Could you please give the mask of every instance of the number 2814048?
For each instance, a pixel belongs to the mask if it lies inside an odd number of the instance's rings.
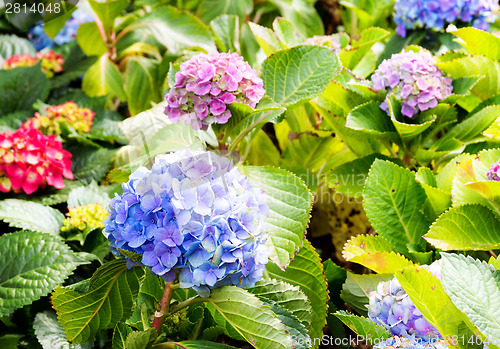
[[[27,3],[22,4],[17,2],[11,3],[6,2],[5,5],[5,12],[8,14],[18,14],[22,13],[25,14],[32,13],[34,14],[53,13],[57,14],[63,12],[63,7],[62,9],[61,3],[53,3],[43,4],[45,3],[25,4]]]

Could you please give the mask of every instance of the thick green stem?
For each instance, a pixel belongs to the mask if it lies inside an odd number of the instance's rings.
[[[156,329],[157,333],[160,334],[161,328],[164,320],[166,316],[169,312],[169,307],[173,291],[171,284],[167,282],[165,288],[160,304],[160,310],[157,310],[155,313],[153,322],[152,327]]]

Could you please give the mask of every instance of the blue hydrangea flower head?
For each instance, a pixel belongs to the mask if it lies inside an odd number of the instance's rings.
[[[151,169],[141,167],[130,176],[128,181],[122,185],[124,193],[113,198],[110,204],[110,217],[104,221],[106,235],[115,254],[120,254],[118,248],[142,254],[142,264],[150,268],[153,273],[170,282],[178,278],[181,287],[186,288],[192,287],[200,293],[206,294],[211,288],[227,285],[250,286],[260,279],[268,259],[268,250],[265,244],[267,236],[264,229],[264,222],[269,210],[266,204],[266,194],[260,189],[254,188],[247,178],[237,169],[229,158],[210,152],[194,152],[187,150],[156,157]]]
[[[402,114],[411,118],[420,111],[424,111],[436,107],[438,102],[449,96],[452,92],[452,80],[444,76],[443,74],[434,63],[432,54],[424,50],[417,52],[410,51],[392,55],[390,59],[384,60],[375,71],[372,77],[373,87],[377,90],[386,90],[394,95],[398,100],[402,102]],[[389,114],[387,100],[381,104],[381,108]]]
[[[449,348],[444,339],[434,339],[426,340],[419,338],[414,335],[410,336],[397,336],[391,337],[384,341],[378,343],[373,346],[374,349],[393,348],[424,349],[444,349]]]
[[[434,31],[444,31],[448,24],[457,23],[463,23],[471,25],[479,29],[485,30],[489,29],[490,23],[494,22],[499,10],[498,0],[396,0],[394,8],[394,20],[397,25],[397,32],[400,36],[405,37],[407,30],[425,28]]]
[[[388,281],[379,283],[377,290],[370,293],[369,298],[368,315],[371,320],[378,324],[383,326],[391,333],[398,336],[406,336],[415,335],[415,337],[425,339],[440,338],[439,332],[429,323],[425,319],[415,306],[405,291],[396,278]]]
[[[37,51],[39,51],[46,47],[51,47],[55,45],[62,45],[73,40],[76,36],[77,30],[81,24],[94,21],[92,15],[80,9],[76,9],[72,14],[72,16],[53,40],[45,33],[42,23],[32,28],[28,31],[28,39],[35,47]]]

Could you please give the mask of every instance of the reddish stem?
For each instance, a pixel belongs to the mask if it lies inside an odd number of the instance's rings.
[[[152,327],[156,329],[157,333],[160,334],[161,328],[166,315],[168,314],[170,302],[173,291],[171,287],[170,283],[166,282],[165,288],[160,304],[160,310],[155,312],[154,318],[153,322]]]

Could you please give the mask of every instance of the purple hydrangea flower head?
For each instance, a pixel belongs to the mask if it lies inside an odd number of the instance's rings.
[[[62,45],[73,40],[76,36],[77,30],[81,24],[94,21],[92,15],[80,9],[76,9],[72,14],[72,16],[53,40],[46,34],[43,28],[43,23],[31,28],[28,32],[28,38],[38,51],[46,47],[51,47],[55,45]]]
[[[269,210],[266,204],[266,194],[260,189],[254,188],[248,180],[233,164],[229,158],[209,152],[192,152],[187,150],[156,157],[151,170],[141,167],[130,176],[128,181],[122,185],[124,193],[113,198],[110,204],[110,215],[104,222],[106,235],[115,254],[120,255],[119,248],[142,254],[142,264],[150,268],[153,273],[162,276],[168,283],[178,278],[182,288],[192,287],[201,294],[206,294],[210,288],[231,284],[243,287],[250,286],[260,279],[268,259],[268,250],[265,243],[267,236],[264,230],[264,220]]]
[[[210,124],[214,123],[225,124],[232,115],[226,105],[236,102],[247,104],[254,108],[265,93],[262,80],[243,58],[236,53],[212,53],[210,54],[200,54],[181,64],[180,69],[175,76],[175,83],[166,96],[167,104],[165,114],[175,123],[182,121],[196,129],[207,129]]]
[[[368,315],[371,320],[378,324],[383,326],[394,335],[399,336],[409,336],[413,335],[417,338],[421,338],[427,340],[441,338],[438,330],[428,323],[412,302],[405,291],[396,278],[388,281],[379,283],[377,290],[370,293],[369,298]]]
[[[393,348],[423,349],[442,349],[449,348],[445,340],[436,338],[432,338],[428,340],[416,337],[414,334],[409,336],[397,336],[391,337],[384,341],[378,343],[373,346],[374,349]]]
[[[397,32],[400,36],[405,37],[407,30],[422,28],[426,28],[435,31],[443,31],[450,23],[466,23],[483,30],[488,30],[491,23],[495,21],[495,17],[499,10],[498,0],[396,0],[394,8],[394,20],[397,25]]]
[[[500,159],[499,161],[493,164],[489,170],[488,170],[486,175],[489,180],[496,181],[500,181]]]
[[[383,61],[372,76],[373,87],[377,90],[386,90],[390,93],[393,93],[398,100],[402,102],[402,114],[410,118],[419,112],[436,107],[438,102],[449,96],[452,92],[452,80],[444,76],[443,74],[434,63],[432,55],[427,51],[422,50],[418,52],[410,51],[392,55],[392,57]],[[381,105],[382,109],[389,113],[387,101],[384,101]]]
[[[341,51],[340,47],[341,47],[340,41],[338,37],[329,35],[321,36],[317,35],[312,37],[305,40],[303,44],[305,45],[320,46],[331,48],[332,51],[337,54]]]

